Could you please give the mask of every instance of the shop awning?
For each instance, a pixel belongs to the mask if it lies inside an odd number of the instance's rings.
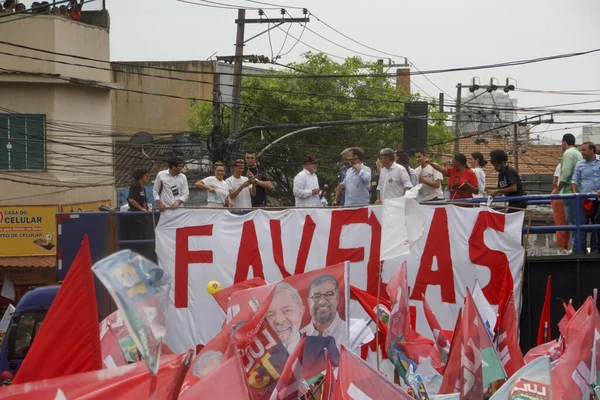
[[[56,267],[56,256],[24,256],[22,257],[0,257],[0,267]]]

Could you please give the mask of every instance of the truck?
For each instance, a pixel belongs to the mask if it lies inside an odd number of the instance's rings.
[[[0,372],[7,371],[15,375],[21,365],[31,346],[57,293],[60,286],[55,285],[34,288],[28,291],[20,300],[11,318],[2,347],[0,361]]]

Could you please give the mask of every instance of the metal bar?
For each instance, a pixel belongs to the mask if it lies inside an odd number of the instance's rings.
[[[258,19],[246,19],[238,17],[235,21],[236,24],[243,23],[249,24],[256,23],[260,24],[267,23],[295,23],[310,22],[310,18],[280,18]]]
[[[118,241],[119,245],[124,244],[154,244],[156,240],[152,239],[142,239],[140,240],[120,240]]]
[[[575,227],[576,227],[574,236],[575,244],[575,250],[576,254],[581,254],[584,249],[581,248],[581,232],[582,206],[582,201],[580,198],[579,193],[575,193],[576,216]]]
[[[244,43],[246,43],[268,32],[273,29],[278,27],[284,23],[282,22],[278,24],[273,26],[274,27],[269,28],[266,30],[248,39],[244,40],[243,44]]]

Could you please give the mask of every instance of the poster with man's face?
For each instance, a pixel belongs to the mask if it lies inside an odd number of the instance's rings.
[[[253,398],[268,398],[275,386],[288,358],[300,341],[301,335],[306,335],[302,365],[302,374],[304,378],[312,378],[327,368],[326,353],[336,366],[339,361],[339,346],[347,343],[346,286],[344,271],[344,263],[326,268],[287,278],[279,282],[244,290],[231,294],[227,312],[229,323],[223,328],[231,338],[232,321],[239,321],[240,314],[248,314],[248,307],[258,306],[258,310],[243,324],[238,324],[233,335],[233,340],[228,346],[235,346],[219,352],[232,354],[236,350],[240,351],[250,387],[254,394]],[[222,357],[215,352],[212,340],[203,351],[205,357],[196,359],[203,362],[196,366],[199,375],[206,370],[204,363],[211,368],[228,358],[226,354]],[[219,334],[222,348],[224,331]]]

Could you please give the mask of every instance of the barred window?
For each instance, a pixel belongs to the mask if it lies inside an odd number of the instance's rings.
[[[41,170],[46,168],[46,146],[45,115],[19,114],[0,114],[0,170]]]

